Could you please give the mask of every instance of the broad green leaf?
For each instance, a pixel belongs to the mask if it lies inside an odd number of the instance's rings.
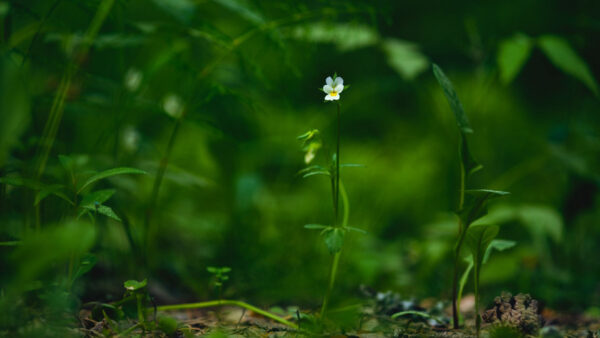
[[[126,174],[146,174],[146,172],[140,169],[124,167],[115,168],[104,171],[94,175],[87,180],[79,189],[78,192],[80,192],[88,186],[93,183],[99,180],[109,177],[117,175]]]
[[[131,291],[136,291],[145,288],[147,285],[147,279],[145,279],[141,281],[131,280],[129,280],[123,283],[126,290]]]
[[[458,212],[459,217],[462,219],[463,231],[467,229],[473,222],[487,214],[487,202],[491,199],[507,195],[509,194],[508,192],[484,189],[477,189],[473,190],[465,190],[465,202],[462,210]]]
[[[391,38],[393,39],[387,39],[382,43],[383,49],[387,56],[387,62],[404,80],[411,80],[413,79],[428,68],[430,64],[428,60],[419,50],[417,45],[411,42],[401,40]]]
[[[546,35],[538,38],[538,44],[541,49],[555,66],[564,72],[576,78],[582,82],[596,95],[598,95],[598,85],[585,61],[579,57],[566,40],[556,36]]]
[[[331,228],[323,232],[324,241],[330,253],[334,254],[340,251],[342,247],[344,239],[345,234],[343,230],[339,228]]]
[[[459,153],[465,173],[467,177],[480,170],[484,167],[476,161],[470,151],[468,145],[467,139],[467,135],[463,133],[460,133]]]
[[[465,243],[468,249],[470,250],[474,260],[474,265],[480,267],[483,262],[484,256],[486,251],[493,240],[497,235],[499,231],[499,227],[494,225],[477,225],[470,227],[467,231],[465,239]]]
[[[550,207],[538,205],[527,205],[519,208],[517,212],[517,216],[524,226],[527,227],[537,241],[540,241],[547,236],[551,238],[556,243],[560,243],[563,238],[564,227],[562,215],[554,209]]]
[[[450,80],[446,76],[442,70],[437,64],[433,64],[433,72],[438,82],[443,90],[447,100],[451,108],[455,115],[458,126],[462,133],[474,133],[470,125],[467,117],[463,107],[456,93]]]
[[[46,225],[43,229],[32,234],[22,240],[22,244],[18,246],[12,257],[19,269],[15,272],[17,284],[35,280],[47,272],[56,270],[57,264],[66,264],[70,257],[76,256],[81,256],[91,248],[95,241],[96,235],[96,231],[94,226],[87,222],[79,221],[75,221],[60,225]]]
[[[178,323],[177,320],[171,317],[164,316],[160,316],[158,320],[158,328],[162,331],[168,336],[176,336],[176,332],[178,327]]]
[[[95,205],[94,204],[90,205],[82,206],[83,209],[101,214],[120,222],[122,222],[122,221],[111,208],[107,206],[103,205]],[[80,212],[79,217],[82,215]]]
[[[64,155],[58,155],[59,161],[64,169],[70,173],[73,173],[74,169],[74,161],[71,157]]]
[[[520,71],[530,56],[533,45],[532,39],[523,34],[517,34],[512,37],[503,41],[500,43],[497,57],[497,61],[500,72],[500,80],[505,84],[510,83]]]
[[[100,190],[92,192],[84,196],[81,201],[80,204],[81,207],[91,206],[93,207],[95,203],[101,204],[105,202],[112,197],[116,190],[114,189],[106,189],[104,190]]]

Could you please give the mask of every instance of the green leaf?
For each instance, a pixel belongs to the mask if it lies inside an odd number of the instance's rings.
[[[147,285],[147,279],[145,279],[141,281],[131,280],[129,280],[123,283],[126,290],[131,291],[136,291],[145,288]]]
[[[107,189],[95,191],[85,195],[82,199],[80,206],[83,207],[89,206],[94,207],[95,203],[101,204],[105,202],[112,197],[116,190],[114,189]]]
[[[331,227],[329,226],[317,224],[307,224],[303,226],[305,227],[303,228],[308,229],[315,229],[320,230],[325,229]]]
[[[433,72],[438,82],[442,88],[449,104],[451,108],[455,115],[458,126],[462,133],[474,133],[470,125],[467,117],[463,107],[459,99],[457,94],[454,89],[452,84],[438,65],[433,64]]]
[[[477,225],[470,227],[467,231],[465,239],[465,243],[468,249],[470,250],[474,260],[474,264],[476,268],[482,265],[485,253],[495,237],[496,237],[499,231],[499,227],[495,225]]]
[[[410,311],[404,311],[393,314],[391,317],[393,319],[403,316],[410,315],[414,315],[419,316],[425,318],[431,318],[432,316],[428,313],[420,311],[416,311],[412,310]]]
[[[146,174],[146,172],[140,169],[124,167],[115,168],[104,171],[94,175],[91,177],[79,188],[78,193],[85,189],[89,185],[99,180],[109,177],[117,175],[126,174]]]
[[[538,38],[538,44],[541,49],[555,66],[567,74],[576,78],[582,82],[596,95],[598,95],[598,86],[588,66],[583,59],[580,58],[565,39],[556,36],[546,35]]]
[[[83,209],[90,211],[96,212],[100,214],[104,215],[115,220],[119,222],[123,222],[122,221],[118,215],[109,207],[104,205],[95,205],[94,204],[90,205],[82,206]],[[79,216],[80,217],[83,213],[80,213]]]
[[[154,0],[154,3],[160,8],[174,17],[181,22],[185,23],[189,23],[193,17],[196,6],[193,1],[189,0]]]
[[[95,255],[88,253],[82,257],[76,270],[73,276],[73,281],[76,280],[88,272],[94,267],[97,262],[97,259]]]
[[[302,177],[305,178],[312,176],[318,175],[331,176],[330,172],[328,171],[318,170],[320,171],[315,171],[309,172],[303,175]]]
[[[51,185],[43,188],[36,194],[34,202],[34,205],[37,205],[43,200],[50,195],[53,195],[58,197],[68,202],[69,204],[74,205],[74,202],[70,200],[62,190],[65,187],[62,185]]]
[[[363,230],[359,228],[348,226],[344,226],[345,229],[356,232],[363,234],[367,234],[367,231]]]
[[[520,71],[530,56],[533,45],[532,39],[523,34],[517,34],[512,37],[503,41],[500,43],[497,57],[497,61],[500,72],[500,79],[502,83],[507,84],[513,80]]]
[[[158,321],[158,325],[159,329],[169,336],[175,336],[175,332],[177,331],[178,323],[174,318],[164,316],[166,317],[159,317]]]
[[[64,155],[58,155],[59,161],[65,170],[69,172],[69,173],[73,173],[74,169],[74,162],[72,158],[68,156]]]
[[[462,219],[463,229],[462,231],[466,230],[473,222],[487,214],[487,202],[491,199],[507,195],[509,194],[508,192],[484,189],[477,189],[473,190],[465,190],[465,202],[462,210],[458,212],[459,217]]]
[[[257,25],[265,23],[265,19],[263,17],[258,11],[254,9],[248,1],[244,0],[213,0],[213,1],[230,10],[238,14],[238,15],[252,23]]]
[[[494,239],[489,245],[484,254],[482,262],[484,265],[489,259],[489,257],[494,249],[498,251],[503,251],[513,247],[516,245],[516,241],[498,239]]]
[[[342,247],[344,239],[345,234],[343,230],[339,228],[331,228],[324,231],[323,235],[325,243],[330,253],[334,254],[340,251]]]
[[[383,49],[387,56],[387,62],[404,80],[411,80],[427,69],[429,66],[429,60],[420,52],[418,46],[414,43],[392,38],[390,39],[386,39],[382,44]]]

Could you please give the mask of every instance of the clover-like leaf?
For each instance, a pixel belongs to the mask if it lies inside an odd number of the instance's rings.
[[[147,285],[147,279],[145,279],[141,281],[131,280],[129,280],[123,283],[126,290],[131,291],[137,291],[146,287]]]
[[[323,232],[324,241],[330,253],[334,254],[341,251],[343,245],[344,237],[345,233],[343,229],[339,228],[330,228]]]

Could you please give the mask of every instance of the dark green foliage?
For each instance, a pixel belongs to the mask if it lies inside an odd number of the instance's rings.
[[[585,310],[600,302],[597,283],[600,261],[594,260],[600,241],[600,108],[597,93],[599,71],[597,1],[532,2],[519,6],[505,2],[463,2],[441,3],[381,1],[148,0],[0,0],[0,323],[0,336],[68,336],[80,323],[78,315],[92,310],[94,320],[106,320],[105,334],[120,335],[139,319],[135,298],[123,302],[123,280],[148,280],[145,290],[158,305],[219,299],[210,265],[230,266],[223,292],[262,308],[298,306],[303,319],[318,307],[328,285],[332,254],[343,248],[329,310],[352,304],[358,285],[449,302],[459,213],[464,233],[481,223],[501,226],[497,237],[509,242],[492,241],[483,257],[480,280],[482,306],[503,289],[530,292],[552,309]],[[336,105],[323,102],[323,79],[337,72],[348,84],[341,97],[341,178],[337,225],[332,210],[331,183],[335,178]],[[466,248],[457,254],[459,284],[465,274],[464,296],[473,291]],[[150,310],[144,320],[148,335],[159,326]],[[481,187],[512,193],[506,199],[493,192],[468,192]],[[353,313],[339,323],[360,322]],[[462,203],[458,193],[463,183],[466,191]],[[166,321],[163,329],[172,333],[173,323]],[[141,326],[128,333],[141,334]],[[332,325],[332,334],[342,333]]]

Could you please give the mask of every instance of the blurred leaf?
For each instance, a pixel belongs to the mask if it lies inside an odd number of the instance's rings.
[[[4,166],[12,148],[17,144],[22,134],[27,127],[30,121],[30,104],[29,95],[26,87],[27,79],[26,75],[22,74],[16,65],[6,57],[0,55],[0,167]]]
[[[94,205],[90,205],[82,206],[83,209],[90,211],[96,212],[103,215],[113,219],[117,221],[122,222],[122,221],[111,208],[107,206],[103,205],[96,204]]]
[[[494,249],[498,251],[503,251],[513,247],[516,245],[516,241],[498,239],[494,239],[487,248],[484,255],[482,263],[485,264],[489,259],[489,257]]]
[[[325,243],[330,253],[334,254],[340,251],[342,247],[344,239],[344,231],[339,228],[332,228],[324,231],[322,235],[323,235]]]
[[[19,268],[16,281],[19,284],[37,279],[45,272],[56,270],[55,263],[61,264],[66,263],[69,257],[82,255],[88,251],[94,243],[96,236],[95,228],[89,223],[81,221],[72,221],[63,225],[51,226],[47,226],[42,230],[32,234],[22,240],[22,245],[17,248],[12,257],[14,261],[18,263]]]
[[[387,56],[387,60],[390,66],[405,80],[411,80],[427,69],[429,66],[429,61],[419,50],[416,44],[398,39],[387,39],[382,43],[383,49]]]
[[[465,229],[467,228],[476,220],[487,214],[487,203],[489,199],[496,198],[510,194],[508,192],[484,189],[478,189],[474,190],[465,190],[465,202],[462,210],[459,211],[459,216],[463,221],[463,225]]]
[[[147,279],[145,279],[141,281],[131,280],[129,280],[124,282],[124,288],[129,291],[136,291],[145,288],[147,285]]]
[[[307,173],[303,175],[303,178],[306,178],[312,176],[318,175],[331,176],[330,172],[328,171],[320,171],[316,170],[318,171],[312,171]]]
[[[161,331],[170,336],[174,336],[176,331],[177,331],[178,323],[174,318],[170,317],[163,316],[158,318],[158,326]]]
[[[36,180],[27,178],[17,177],[1,177],[0,179],[0,183],[5,183],[3,184],[25,187],[34,190],[40,190],[46,187],[46,185]]]
[[[68,202],[69,204],[74,205],[74,202],[69,199],[63,191],[64,187],[63,185],[51,185],[43,187],[36,195],[34,201],[34,205],[37,205],[49,195],[53,195],[58,197]]]
[[[79,264],[73,276],[73,281],[76,280],[88,272],[94,267],[97,262],[97,259],[95,255],[88,253],[83,256],[80,260]]]
[[[538,38],[538,44],[542,50],[555,66],[564,72],[576,78],[582,82],[596,95],[598,95],[598,86],[589,68],[583,59],[580,58],[565,39],[556,36],[546,35]]]
[[[257,10],[253,9],[251,5],[248,1],[242,0],[213,0],[213,1],[230,10],[236,13],[241,17],[256,25],[263,24],[265,23],[265,20],[261,14]]]
[[[91,206],[93,207],[95,203],[97,203],[101,204],[107,201],[116,191],[115,189],[106,189],[104,190],[100,190],[92,192],[84,196],[81,201],[80,204],[81,207]]]
[[[484,256],[489,246],[497,235],[499,231],[499,227],[494,225],[476,225],[469,228],[466,235],[465,240],[466,247],[470,250],[474,260],[474,264],[476,267],[482,265],[484,260]]]
[[[335,44],[338,49],[345,52],[369,46],[375,45],[379,40],[379,35],[372,29],[366,26],[355,24],[334,24],[319,22],[321,23],[313,23],[305,25],[296,26],[291,33],[292,37],[300,40],[304,40],[313,43],[330,43]]]
[[[96,37],[91,43],[92,46],[98,49],[113,48],[117,49],[121,48],[136,47],[145,43],[149,40],[142,36],[136,35],[114,34],[104,34]],[[69,46],[77,46],[83,44],[86,38],[84,34],[77,34],[71,33],[67,34],[63,33],[50,33],[45,37],[45,42],[56,42],[65,48],[69,49]]]
[[[325,229],[331,227],[329,226],[317,224],[307,224],[303,226],[305,227],[303,228],[308,229],[315,229],[320,230]]]
[[[433,72],[438,82],[442,88],[449,104],[451,108],[455,115],[458,126],[462,133],[472,133],[473,131],[469,124],[468,119],[461,103],[454,89],[452,84],[438,65],[433,64]]]
[[[104,171],[94,175],[87,180],[79,189],[78,192],[80,192],[88,186],[93,183],[99,180],[109,177],[117,175],[126,174],[146,174],[146,172],[142,170],[134,168],[121,167],[119,168],[115,168]]]
[[[362,229],[354,227],[348,226],[344,226],[344,230],[345,229],[356,232],[363,234],[367,234],[368,232]]]
[[[10,9],[10,4],[7,2],[4,1],[0,2],[0,18],[2,18],[7,14]]]
[[[554,209],[546,206],[540,206],[530,205],[520,207],[518,211],[518,216],[520,220],[529,230],[535,237],[542,237],[549,236],[554,242],[559,243],[563,240],[563,230],[564,226],[561,214]]]
[[[189,0],[154,0],[154,2],[157,6],[183,23],[188,24],[194,16],[195,8],[196,7],[193,1]]]
[[[532,39],[523,34],[517,34],[512,37],[501,42],[498,51],[497,60],[500,72],[500,80],[505,84],[510,83],[517,75],[530,56],[533,45]]]

